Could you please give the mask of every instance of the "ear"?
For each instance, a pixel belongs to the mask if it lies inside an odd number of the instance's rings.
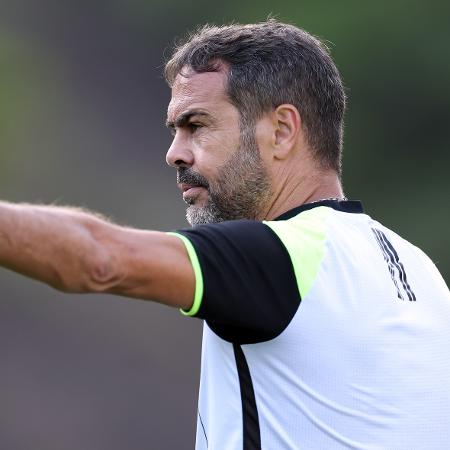
[[[293,149],[295,149],[301,132],[301,120],[300,115],[296,107],[290,104],[282,104],[276,108],[273,114],[274,126],[275,124],[273,140],[274,154],[275,158],[280,159],[284,159],[288,157]]]

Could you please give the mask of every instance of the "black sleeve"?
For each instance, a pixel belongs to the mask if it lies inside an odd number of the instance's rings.
[[[266,225],[261,222],[244,220],[198,226],[178,231],[190,241],[196,251],[203,277],[204,288],[202,302],[196,317],[205,319],[212,330],[226,341],[242,344],[260,342],[272,339],[281,333],[287,326],[297,311],[300,301],[300,295],[291,260],[287,250],[276,234]]]

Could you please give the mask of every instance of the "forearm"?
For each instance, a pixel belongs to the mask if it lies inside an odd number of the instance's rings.
[[[0,202],[0,265],[25,275],[42,281],[58,289],[70,292],[86,292],[95,290],[95,284],[106,282],[109,275],[108,264],[114,263],[101,244],[101,234],[98,230],[103,230],[109,226],[106,221],[77,209],[51,206],[41,206]]]

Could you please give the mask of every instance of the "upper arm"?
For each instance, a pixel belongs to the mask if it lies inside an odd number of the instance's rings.
[[[97,239],[105,244],[100,246],[107,249],[107,258],[114,269],[98,291],[155,301],[183,309],[189,314],[205,319],[216,334],[227,340],[242,343],[259,342],[274,338],[288,326],[300,303],[298,285],[289,253],[277,235],[264,223],[253,221],[232,221],[218,224],[204,225],[180,231],[177,236],[172,234],[123,228],[113,226],[109,232]]]
[[[225,340],[242,343],[260,342],[274,338],[286,328],[295,314],[300,303],[300,294],[290,255],[278,236],[266,225],[260,222],[246,220],[226,222],[195,227],[180,231],[191,243],[195,251],[203,278],[203,294],[201,304],[192,310],[192,315],[205,319],[212,330]]]
[[[115,227],[109,234],[104,245],[107,249],[108,257],[112,262],[112,283],[106,283],[104,291],[119,295],[155,301],[176,307],[189,309],[193,304],[196,281],[194,271],[187,249],[181,240],[177,237],[166,233]]]

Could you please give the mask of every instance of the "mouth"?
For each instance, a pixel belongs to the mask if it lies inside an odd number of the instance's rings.
[[[179,183],[178,186],[181,191],[182,191],[182,195],[184,200],[193,198],[194,197],[198,196],[205,187],[203,186],[191,184],[181,183]]]

